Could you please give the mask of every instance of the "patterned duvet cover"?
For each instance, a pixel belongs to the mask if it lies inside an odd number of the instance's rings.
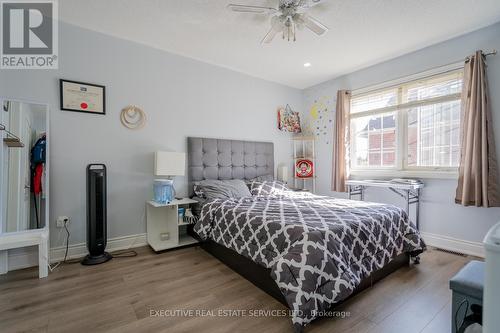
[[[414,225],[410,222],[406,213],[400,208],[390,205],[341,199],[291,191],[285,191],[282,195],[248,197],[237,199],[218,199],[207,202],[202,208],[199,222],[195,225],[194,229],[202,239],[210,239],[238,253],[271,270],[272,277],[276,282],[284,296],[291,310],[294,326],[299,329],[313,320],[317,314],[327,310],[334,304],[348,297],[365,277],[389,263],[395,257],[405,252],[419,253],[425,249],[425,245]]]

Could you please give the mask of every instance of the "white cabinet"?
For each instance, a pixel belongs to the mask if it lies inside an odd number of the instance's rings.
[[[484,240],[484,245],[486,254],[485,275],[483,311],[483,333],[490,333],[497,332],[500,325],[500,317],[498,314],[498,310],[500,306],[500,287],[499,283],[500,279],[500,222],[499,222],[489,230]]]
[[[148,201],[146,205],[147,239],[150,246],[156,251],[160,251],[197,243],[196,239],[187,234],[187,226],[190,224],[179,220],[178,210],[180,207],[189,208],[191,204],[197,203],[197,201],[186,198],[178,200],[176,199],[167,204],[160,204],[154,201]]]

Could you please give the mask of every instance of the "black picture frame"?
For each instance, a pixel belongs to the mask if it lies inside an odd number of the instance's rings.
[[[59,79],[60,101],[60,109],[64,111],[79,112],[88,114],[101,115],[106,115],[106,87],[103,85],[96,84],[85,82],[62,79]],[[64,92],[63,87],[64,83],[69,83],[88,86],[102,89],[102,112],[96,112],[88,111],[81,109],[76,109],[68,108],[64,107]]]

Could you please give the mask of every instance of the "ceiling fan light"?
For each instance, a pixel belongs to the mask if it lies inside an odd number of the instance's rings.
[[[306,68],[311,66],[311,63],[310,62],[306,62],[306,64],[305,62],[303,66],[306,67]]]
[[[307,28],[319,36],[328,31],[328,28],[320,22],[306,13],[307,10],[315,5],[323,2],[325,0],[279,0],[278,8],[248,5],[232,4],[228,4],[227,8],[232,11],[244,13],[271,15],[271,29],[266,35],[260,43],[268,45],[278,33],[282,33],[282,39],[289,41],[293,40],[295,43],[297,29],[302,30],[304,27]]]

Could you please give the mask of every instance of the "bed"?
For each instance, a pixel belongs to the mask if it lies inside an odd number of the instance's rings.
[[[414,256],[425,250],[425,244],[403,209],[389,205],[333,198],[306,193],[283,190],[268,195],[210,200],[202,206],[199,222],[193,227],[204,249],[288,307],[296,331],[302,331],[303,327],[325,312],[403,265],[408,265],[410,256]],[[191,192],[195,182],[210,179],[237,179],[248,180],[274,173],[274,149],[272,143],[202,138],[188,138],[188,184]]]

